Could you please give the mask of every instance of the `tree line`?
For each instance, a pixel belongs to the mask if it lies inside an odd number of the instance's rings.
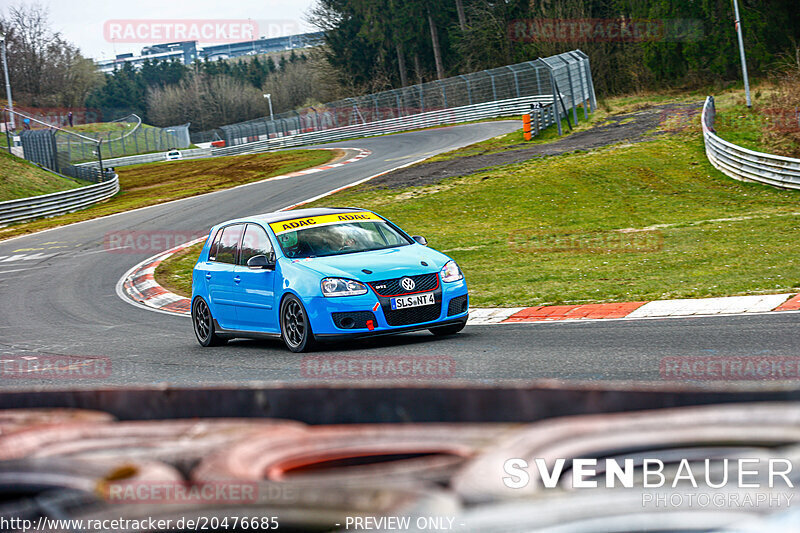
[[[271,57],[261,58],[257,56],[222,60],[205,60],[186,65],[177,60],[147,60],[137,69],[129,63],[124,63],[112,73],[104,74],[104,84],[86,97],[86,106],[103,111],[104,117],[136,113],[149,123],[162,126],[190,122],[192,130],[210,129],[225,124],[265,115],[264,91],[270,78],[283,79],[289,77],[289,71],[302,67],[309,60],[305,53],[292,52],[281,56],[277,62]],[[281,112],[303,104],[302,100],[276,98],[275,104]]]
[[[106,121],[135,112],[148,122],[162,126],[191,122],[194,131],[268,115],[264,93],[271,93],[274,113],[338,99],[536,59],[578,48],[590,55],[593,78],[598,94],[615,94],[674,85],[703,87],[718,81],[740,79],[740,67],[731,0],[334,0],[318,0],[307,18],[326,33],[324,46],[311,51],[270,56],[254,56],[184,65],[178,61],[147,61],[138,69],[126,63],[110,74],[98,73],[92,61],[50,28],[45,9],[35,4],[12,6],[0,19],[0,31],[6,33],[9,71],[15,98],[20,105],[43,107],[89,107],[101,110]],[[796,17],[797,0],[739,0],[750,72],[758,77],[790,64],[800,71],[800,18]]]
[[[531,60],[578,48],[590,55],[595,86],[600,93],[610,94],[674,84],[707,84],[714,81],[736,79],[740,74],[732,1],[726,0],[508,0],[319,0],[310,16],[311,22],[325,31],[326,57],[341,79],[355,82],[369,92]],[[750,71],[757,77],[796,57],[800,48],[800,23],[797,0],[739,0]],[[627,34],[637,23],[649,29],[643,36]],[[589,31],[574,31],[583,24]]]

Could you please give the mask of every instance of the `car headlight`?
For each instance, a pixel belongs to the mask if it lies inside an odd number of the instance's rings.
[[[357,281],[339,278],[326,278],[322,280],[321,285],[322,292],[325,297],[330,297],[349,296],[362,295],[368,292],[366,285]]]
[[[443,282],[454,282],[463,279],[463,274],[458,266],[454,260],[449,260],[440,271],[441,278]]]

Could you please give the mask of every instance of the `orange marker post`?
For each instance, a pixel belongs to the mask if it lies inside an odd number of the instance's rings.
[[[524,140],[526,141],[530,141],[532,137],[531,130],[531,118],[530,114],[523,114],[522,117],[523,122],[523,126]]]

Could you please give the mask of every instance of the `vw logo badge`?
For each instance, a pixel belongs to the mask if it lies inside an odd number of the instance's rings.
[[[400,283],[403,288],[407,291],[412,291],[415,287],[415,283],[413,279],[406,277],[402,279]]]

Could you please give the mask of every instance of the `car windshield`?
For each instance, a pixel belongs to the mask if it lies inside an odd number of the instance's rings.
[[[330,224],[279,233],[277,237],[284,255],[289,258],[299,258],[320,257],[390,248],[412,244],[409,239],[385,221],[366,221]]]

